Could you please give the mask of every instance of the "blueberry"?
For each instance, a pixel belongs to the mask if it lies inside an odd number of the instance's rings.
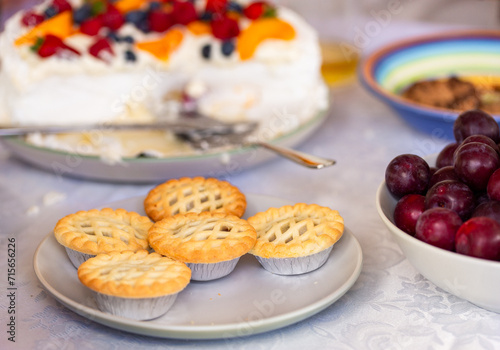
[[[147,18],[147,14],[145,11],[135,10],[136,11],[131,11],[126,14],[125,17],[125,21],[128,22],[135,24],[137,26],[142,22],[146,20]]]
[[[121,41],[131,44],[132,44],[136,41],[135,40],[132,36],[128,35],[123,37],[122,36]]]
[[[149,5],[149,10],[155,10],[160,8],[161,6],[159,2],[157,1],[152,1]]]
[[[125,53],[125,57],[126,61],[133,62],[135,62],[137,59],[136,55],[133,51],[129,50],[128,49]]]
[[[75,23],[79,24],[91,17],[92,13],[92,10],[90,5],[89,4],[85,4],[79,8],[74,10],[73,13],[73,19]]]
[[[224,41],[222,44],[221,50],[224,56],[229,56],[233,53],[235,49],[235,45],[233,40],[226,40],[228,41]]]
[[[211,53],[211,45],[209,44],[207,44],[202,47],[202,56],[206,59],[210,59]]]
[[[112,31],[108,33],[107,36],[109,39],[115,42],[120,42],[121,40],[121,38],[116,34],[117,33]]]
[[[213,13],[206,11],[202,13],[199,18],[202,21],[211,21],[213,16]]]
[[[144,33],[149,33],[151,31],[150,28],[149,22],[146,19],[140,22],[135,24],[137,28],[143,32]]]
[[[228,11],[232,11],[240,13],[244,12],[243,11],[243,7],[239,4],[237,2],[231,1],[227,3],[227,9]]]
[[[54,6],[49,6],[44,12],[44,17],[47,19],[51,18],[58,14],[58,11],[56,7]]]

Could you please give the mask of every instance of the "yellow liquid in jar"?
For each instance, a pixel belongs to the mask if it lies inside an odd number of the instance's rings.
[[[348,83],[354,80],[359,59],[359,55],[353,51],[348,49],[347,45],[340,42],[325,42],[321,44],[322,61],[321,73],[327,84],[332,87],[343,85]]]

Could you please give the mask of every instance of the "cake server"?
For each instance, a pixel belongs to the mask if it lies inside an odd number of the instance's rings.
[[[320,169],[334,165],[337,162],[334,160],[325,158],[309,154],[295,150],[279,146],[266,142],[253,142],[248,144],[249,146],[262,147],[274,152],[286,158],[306,167],[316,169]]]
[[[337,161],[309,154],[267,142],[257,140],[257,139],[248,133],[244,134],[236,134],[216,135],[206,136],[200,135],[195,132],[190,132],[190,133],[178,135],[192,144],[196,148],[203,150],[207,150],[218,147],[228,146],[251,147],[262,147],[305,167],[315,169],[320,169],[334,165]]]
[[[156,130],[161,129],[170,130],[176,134],[181,134],[193,132],[200,136],[209,136],[230,134],[234,135],[247,134],[255,130],[258,125],[256,122],[243,122],[227,123],[218,121],[211,118],[200,116],[189,117],[172,120],[160,120],[152,122],[136,123],[109,123],[87,124],[57,125],[21,125],[17,126],[9,125],[0,125],[0,136],[21,136],[34,133],[51,134],[74,132],[88,132],[92,130],[105,130],[109,131],[124,130]]]

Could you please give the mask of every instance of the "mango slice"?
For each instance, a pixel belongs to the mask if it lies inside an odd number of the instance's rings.
[[[211,34],[211,29],[210,25],[204,22],[200,21],[193,21],[187,25],[188,30],[195,35]]]
[[[254,54],[258,46],[266,39],[272,39],[291,40],[295,38],[296,32],[292,25],[280,19],[274,18],[264,18],[253,21],[247,28],[242,31],[237,40],[236,48],[241,60],[246,60],[251,58]]]
[[[38,37],[43,37],[47,35],[47,34],[51,34],[60,38],[63,39],[75,33],[73,26],[72,15],[72,11],[65,11],[51,18],[46,20],[33,28],[28,32],[24,35],[15,40],[15,45],[17,46],[25,44],[29,44],[31,45],[35,43]]]
[[[167,61],[171,53],[175,51],[179,47],[182,42],[183,38],[183,34],[181,30],[177,29],[170,29],[161,39],[150,41],[140,42],[136,44],[136,47],[141,50],[146,51],[150,53],[160,60]]]
[[[114,3],[114,5],[121,13],[125,13],[131,11],[136,10],[142,7],[142,6],[145,2],[145,0],[119,0]]]

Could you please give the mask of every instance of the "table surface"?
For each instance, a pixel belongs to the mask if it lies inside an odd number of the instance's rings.
[[[392,158],[401,153],[424,155],[438,152],[449,140],[435,139],[410,128],[391,110],[364,90],[356,81],[344,87],[332,90],[330,114],[323,127],[298,148],[303,151],[335,158],[338,162],[336,166],[320,170],[310,170],[279,158],[249,170],[231,173],[227,179],[245,193],[260,194],[283,198],[293,202],[315,203],[337,209],[345,219],[346,224],[362,246],[364,263],[359,279],[345,295],[328,308],[301,322],[270,332],[238,338],[214,340],[180,340],[156,338],[119,331],[88,320],[67,309],[44,291],[33,270],[33,255],[40,242],[49,232],[41,228],[53,226],[59,218],[67,214],[100,206],[118,200],[145,195],[155,184],[110,184],[61,177],[32,167],[13,158],[4,150],[0,150],[0,271],[5,276],[0,279],[0,309],[1,317],[0,348],[25,349],[126,349],[130,348],[277,349],[329,348],[342,349],[441,349],[500,348],[500,314],[486,311],[441,290],[421,276],[404,256],[379,217],[375,207],[375,192],[383,179],[385,167]],[[7,251],[9,238],[16,239],[16,343],[9,342],[6,334],[9,300],[7,290]],[[369,43],[371,49],[401,37],[441,30],[442,26],[394,20]],[[51,192],[64,193],[66,199],[52,204],[44,204],[44,198]]]

